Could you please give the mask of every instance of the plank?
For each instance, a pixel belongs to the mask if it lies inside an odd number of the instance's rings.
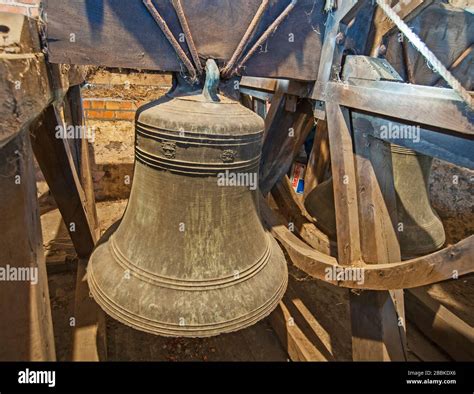
[[[474,328],[462,320],[448,309],[429,296],[424,289],[412,289],[406,292],[406,305],[407,317],[427,336],[447,353],[457,361],[474,361]]]
[[[347,265],[357,262],[361,260],[360,237],[356,183],[356,176],[351,133],[349,122],[350,121],[348,111],[337,104],[330,102],[326,102],[326,112],[331,160],[334,194],[337,198],[335,200],[335,206],[338,252],[338,259],[340,264]]]
[[[316,133],[307,166],[304,181],[304,197],[306,198],[309,194],[309,193],[315,189],[317,185],[324,181],[324,177],[330,165],[329,144],[328,138],[327,123],[325,120],[319,120],[316,129]]]
[[[401,259],[400,248],[395,228],[397,207],[392,167],[386,164],[384,153],[390,151],[390,144],[371,138],[361,130],[354,130],[354,139],[356,155],[356,161],[362,257],[365,262],[374,264],[399,262]],[[403,290],[393,290],[391,291],[364,291],[360,293],[351,292],[350,296],[352,331],[352,341],[353,357],[354,361],[406,361],[406,327],[403,300]]]
[[[336,103],[350,108],[387,116],[423,125],[435,127],[469,135],[474,134],[474,112],[467,107],[452,89],[448,89],[406,84],[397,82],[357,80],[352,79],[347,83],[330,82],[323,86],[316,84],[312,97],[317,100]]]
[[[172,48],[140,0],[128,1],[95,1],[83,2],[72,0],[48,0],[44,3],[47,14],[49,56],[53,63],[100,65],[116,67],[171,71],[180,71],[181,66]],[[322,12],[323,1],[299,0],[293,10],[266,42],[263,48],[252,56],[243,71],[244,75],[305,80],[314,80],[317,74],[326,14]],[[222,65],[229,60],[261,3],[261,0],[222,0],[217,3],[213,0],[195,0],[183,2],[183,8],[199,55],[202,59],[215,58]],[[249,49],[261,34],[288,4],[289,0],[276,0],[271,2],[249,44]],[[154,3],[168,24],[175,37],[179,38],[181,30],[177,17],[169,1],[157,0]],[[183,50],[189,50],[184,44]]]
[[[312,83],[310,82],[282,79],[258,77],[242,76],[239,87],[248,91],[259,91],[265,93],[275,93],[278,91],[281,93],[285,93],[301,97],[308,97],[312,89]]]
[[[266,132],[266,137],[262,152],[262,156],[260,170],[260,188],[264,194],[269,192],[273,186],[283,175],[287,173],[299,150],[314,125],[312,106],[308,100],[302,100],[297,105],[296,112],[286,112],[284,109],[284,102],[281,103],[279,108],[282,107],[274,117],[272,123],[268,125]]]
[[[474,138],[465,135],[454,133],[440,133],[439,130],[425,127],[421,127],[417,124],[406,122],[401,122],[395,119],[377,116],[372,116],[359,111],[352,111],[353,128],[362,130],[373,137],[408,148],[431,157],[435,157],[442,160],[470,169],[474,169]],[[401,132],[413,137],[404,138],[395,135]],[[394,131],[393,135],[390,131]]]
[[[0,259],[2,271],[7,270],[19,274],[20,269],[29,275],[20,280],[9,280],[4,271],[0,283],[0,361],[56,361],[50,302],[37,195],[34,163],[28,130],[23,130],[0,149],[0,226],[2,233],[0,240]]]
[[[32,139],[33,149],[38,162],[65,222],[77,253],[81,257],[88,256],[92,252],[96,238],[93,222],[85,207],[86,199],[75,168],[69,146],[64,138],[56,138],[56,126],[63,126],[54,106],[49,106],[35,123],[32,129]]]
[[[266,117],[265,118],[265,127],[263,141],[265,142],[270,128],[279,112],[283,110],[286,97],[284,93],[285,88],[288,84],[278,80],[275,86],[274,94],[271,100],[269,109]]]
[[[74,315],[76,324],[73,333],[73,342],[72,361],[96,361],[105,360],[107,352],[106,339],[105,314],[90,296],[90,292],[86,277],[87,259],[80,259],[78,263],[76,283]],[[76,149],[76,167],[85,198],[84,205],[87,216],[90,220],[94,239],[99,239],[100,231],[97,214],[89,153],[89,144],[87,138],[72,139],[72,144]],[[64,103],[66,125],[85,127],[84,113],[82,103],[80,87],[76,85],[69,88]]]

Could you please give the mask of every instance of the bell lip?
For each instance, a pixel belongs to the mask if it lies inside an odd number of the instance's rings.
[[[251,326],[268,316],[278,305],[285,293],[288,283],[288,272],[286,260],[277,242],[267,232],[267,236],[271,239],[270,255],[266,264],[280,264],[283,271],[281,277],[283,278],[273,295],[257,308],[233,319],[222,322],[204,324],[200,325],[192,325],[186,324],[185,328],[181,329],[179,324],[167,323],[149,319],[129,311],[121,307],[108,297],[100,287],[94,276],[93,263],[93,254],[91,257],[89,266],[87,272],[87,279],[92,296],[97,303],[109,316],[125,325],[138,330],[152,334],[168,337],[188,337],[192,338],[205,337],[210,337],[218,335],[237,331]],[[109,254],[109,261],[113,261],[117,264],[111,255],[111,252],[108,246],[109,239],[99,246],[106,249],[106,253]],[[187,291],[185,290],[180,290],[161,288],[162,290],[181,291]],[[209,291],[217,291],[220,289],[210,289]],[[244,282],[236,282],[236,286]],[[194,292],[187,290],[191,295]],[[254,276],[247,279],[256,278]]]

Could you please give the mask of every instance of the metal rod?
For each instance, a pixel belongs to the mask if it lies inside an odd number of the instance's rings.
[[[163,33],[168,40],[187,69],[192,79],[196,79],[196,70],[192,63],[187,56],[173,35],[167,24],[153,4],[151,0],[143,0],[144,4],[157,23],[161,29]]]
[[[177,14],[187,43],[192,57],[194,61],[198,74],[201,75],[203,71],[203,67],[202,67],[198,52],[193,39],[182,5],[180,0],[173,0],[173,5]]]
[[[242,67],[247,61],[256,51],[269,37],[273,33],[274,33],[279,26],[294,8],[298,1],[299,0],[292,0],[290,4],[286,8],[275,20],[267,29],[261,36],[254,45],[240,62],[232,71],[229,76],[235,75]]]
[[[262,17],[269,4],[269,0],[262,0],[261,4],[258,9],[257,12],[252,20],[240,42],[226,66],[221,70],[222,77],[227,77],[230,73],[242,52],[248,44],[250,38],[259,24]]]

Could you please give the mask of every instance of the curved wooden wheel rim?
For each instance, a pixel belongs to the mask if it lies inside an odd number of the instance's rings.
[[[312,277],[341,287],[371,290],[387,290],[412,288],[450,279],[474,272],[472,261],[474,261],[474,235],[444,249],[425,256],[401,262],[389,264],[366,264],[362,262],[358,265],[346,266],[339,265],[337,259],[313,248],[300,239],[290,231],[282,218],[270,208],[265,200],[261,198],[260,205],[262,218],[275,238],[279,241],[289,255],[294,265]],[[364,273],[364,282],[359,281],[342,279],[337,281],[327,279],[327,272],[343,272],[340,270],[350,270],[355,268],[362,269]]]

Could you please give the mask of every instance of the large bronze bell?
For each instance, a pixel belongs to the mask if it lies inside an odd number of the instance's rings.
[[[139,109],[136,121],[136,157],[133,183],[129,202],[121,222],[113,233],[107,235],[91,256],[88,271],[88,281],[94,299],[110,316],[136,329],[165,336],[205,337],[233,331],[252,325],[270,313],[281,300],[287,285],[287,270],[285,258],[278,244],[264,229],[259,218],[257,188],[236,182],[256,177],[260,159],[264,124],[261,118],[235,101],[211,92],[205,88],[203,94],[176,94],[170,94]]]
[[[432,158],[418,153],[414,151],[397,145],[391,144],[389,149],[380,153],[386,156],[391,155],[395,190],[397,198],[397,206],[398,222],[397,229],[402,257],[405,259],[430,253],[441,248],[445,242],[445,233],[441,220],[431,205],[429,197],[428,185],[432,162]],[[331,178],[317,186],[306,198],[305,206],[309,214],[316,219],[318,227],[331,238],[336,239],[336,226],[333,183]]]

